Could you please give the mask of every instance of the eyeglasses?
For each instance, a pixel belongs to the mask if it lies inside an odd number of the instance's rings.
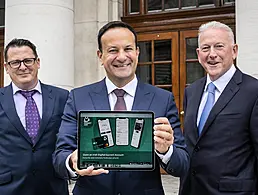
[[[21,65],[22,62],[26,67],[32,66],[35,62],[35,60],[38,58],[26,58],[22,60],[16,60],[8,62],[6,63],[11,66],[11,68],[15,69],[19,69]]]

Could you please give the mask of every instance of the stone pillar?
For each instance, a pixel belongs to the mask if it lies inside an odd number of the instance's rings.
[[[239,54],[237,60],[237,65],[242,71],[255,77],[258,78],[258,64],[257,66],[258,58],[257,52],[258,38],[257,40],[258,30],[257,24],[258,18],[258,1],[256,0],[250,0],[246,1],[238,0],[236,2],[236,39],[239,46]]]
[[[75,86],[81,86],[98,80],[97,72],[100,67],[98,67],[98,60],[96,52],[97,50],[97,11],[98,13],[97,6],[98,0],[74,0],[75,14],[75,18],[74,22],[75,28]]]
[[[116,20],[120,20],[122,15],[122,0],[74,0],[75,4],[75,86],[79,86],[95,82],[100,80],[104,78],[105,74],[104,68],[99,62],[97,55],[98,44],[97,43],[97,38],[98,30],[105,24],[110,21]]]
[[[31,40],[36,45],[39,56],[41,60],[41,67],[39,71],[39,78],[42,82],[68,89],[74,88],[74,45],[73,0],[6,0],[6,5],[5,38],[5,45],[14,38],[23,38]],[[9,75],[5,75],[5,85],[10,83]]]

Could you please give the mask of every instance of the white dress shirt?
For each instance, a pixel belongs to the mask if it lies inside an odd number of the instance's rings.
[[[27,100],[22,94],[17,91],[25,91],[19,88],[12,82],[13,94],[14,101],[16,110],[22,124],[25,129],[26,129],[25,112],[25,107]],[[41,119],[42,117],[42,92],[40,82],[38,82],[36,86],[32,89],[28,91],[34,90],[38,90],[37,91],[32,97],[34,100],[37,106],[39,113]]]
[[[220,77],[217,80],[213,81],[213,83],[216,87],[215,92],[215,98],[214,105],[218,99],[229,82],[233,76],[236,70],[235,66],[233,64],[230,69]],[[208,94],[207,88],[208,84],[212,82],[209,76],[210,75],[207,75],[207,79],[206,83],[202,97],[201,102],[199,106],[197,119],[196,123],[198,127],[198,125],[200,120],[201,114],[203,110],[207,100]]]
[[[115,104],[117,100],[117,98],[114,92],[112,92],[116,89],[122,89],[126,92],[124,96],[125,103],[126,105],[127,111],[131,111],[132,109],[133,104],[135,95],[138,82],[137,78],[135,75],[134,79],[124,86],[125,87],[119,88],[113,84],[111,80],[107,77],[106,77],[105,81],[108,93],[109,102],[111,110],[113,111],[114,109]]]

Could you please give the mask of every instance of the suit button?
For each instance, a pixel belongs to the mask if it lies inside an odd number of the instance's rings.
[[[196,152],[198,152],[200,149],[199,145],[198,147],[197,145],[194,150]]]
[[[36,170],[34,170],[36,169],[32,170],[32,173],[35,177],[36,173]]]
[[[192,170],[192,175],[195,176],[196,174],[196,170]]]
[[[33,154],[35,152],[35,148],[33,146],[32,150]]]

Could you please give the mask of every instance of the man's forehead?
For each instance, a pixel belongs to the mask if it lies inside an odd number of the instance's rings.
[[[205,30],[200,36],[200,42],[210,42],[223,43],[227,42],[231,40],[229,34],[223,33],[212,32],[212,33],[207,32],[206,34]]]
[[[21,55],[29,55],[33,54],[34,56],[34,54],[31,48],[27,46],[19,46],[21,47],[17,46],[13,46],[15,47],[10,47],[7,52],[7,54],[8,58],[12,56]]]
[[[8,53],[10,51],[14,52],[21,51],[25,51],[30,52],[31,51],[32,53],[32,49],[28,46],[24,45],[25,46],[13,46],[8,49]]]
[[[114,28],[109,29],[102,35],[101,40],[108,38],[110,40],[116,39],[116,40],[120,38],[121,38],[121,36],[133,37],[131,38],[135,39],[134,35],[129,29],[121,27],[116,27]],[[114,35],[115,33],[115,37]]]

